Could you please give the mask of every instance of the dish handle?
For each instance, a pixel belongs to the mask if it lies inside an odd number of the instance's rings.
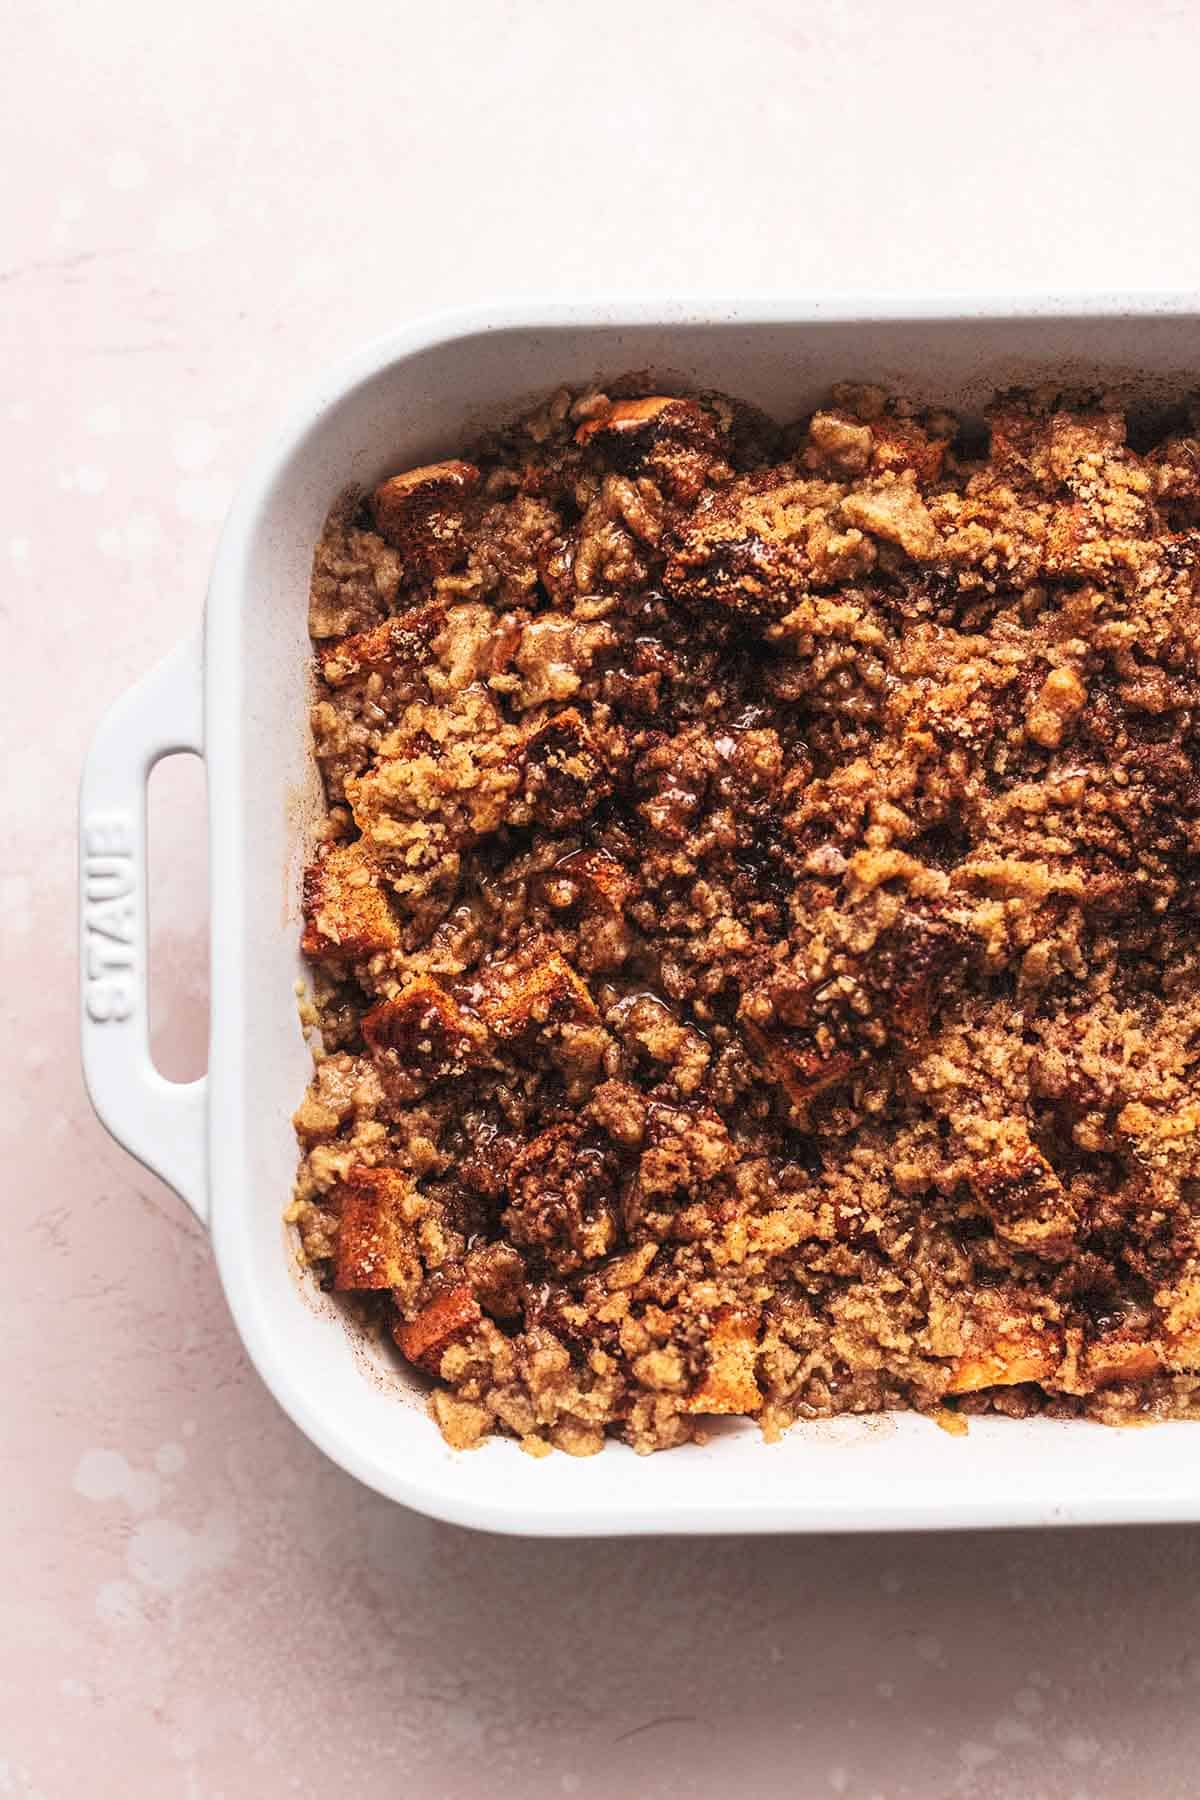
[[[148,776],[158,760],[176,753],[203,755],[203,641],[200,629],[115,702],[99,724],[87,754],[81,782],[79,820],[81,1042],[84,1077],[94,1108],[112,1136],[180,1195],[203,1223],[207,1221],[207,1078],[181,1083],[165,1079],[150,1060],[148,1019],[147,856],[146,798]]]

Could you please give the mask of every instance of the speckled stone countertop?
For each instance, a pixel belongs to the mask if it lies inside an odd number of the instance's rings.
[[[95,1124],[76,1072],[73,797],[83,747],[102,707],[196,618],[221,514],[252,448],[314,367],[416,312],[505,293],[1045,290],[1197,285],[1194,19],[1185,3],[933,4],[609,0],[604,8],[482,0],[463,9],[408,5],[155,8],[144,0],[15,0],[6,17],[0,418],[4,423],[5,803],[3,1192],[10,1228],[0,1513],[0,1795],[135,1800],[258,1800],[279,1795],[495,1800],[855,1796],[855,1800],[1173,1800],[1200,1787],[1200,1534],[1190,1529],[985,1537],[542,1545],[476,1537],[394,1509],[327,1464],[278,1412],[241,1355],[200,1229]],[[196,1072],[204,1059],[204,875],[198,774],[174,764],[155,782],[156,1044],[169,1074]]]

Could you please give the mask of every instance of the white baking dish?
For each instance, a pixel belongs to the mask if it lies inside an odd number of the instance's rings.
[[[297,1155],[289,1120],[309,1073],[293,988],[298,975],[298,879],[317,787],[308,751],[306,597],[311,552],[329,503],[339,488],[452,451],[478,428],[555,386],[647,367],[668,380],[726,389],[788,418],[813,405],[836,377],[872,379],[968,411],[996,387],[1043,378],[1102,382],[1149,404],[1188,390],[1200,369],[1200,317],[1195,296],[896,309],[871,303],[505,308],[424,322],[371,347],[316,387],[246,480],[225,527],[210,586],[204,628],[116,705],[99,728],[84,772],[81,811],[84,1066],[95,1105],[112,1133],[208,1221],[225,1290],[243,1342],[267,1385],[303,1431],[344,1467],[386,1495],[442,1518],[489,1529],[538,1534],[797,1531],[1200,1519],[1200,1427],[1181,1424],[1124,1432],[1076,1422],[980,1420],[959,1440],[912,1416],[801,1427],[768,1449],[750,1424],[732,1423],[707,1445],[643,1459],[616,1443],[586,1462],[559,1455],[535,1462],[505,1440],[464,1455],[449,1451],[422,1409],[414,1382],[382,1351],[360,1342],[294,1269],[281,1222]],[[146,1050],[144,781],[155,760],[178,749],[204,755],[208,765],[212,878],[211,1035],[208,1079],[180,1087],[155,1075]]]

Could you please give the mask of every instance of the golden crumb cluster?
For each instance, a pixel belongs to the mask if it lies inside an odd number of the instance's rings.
[[[305,884],[305,931],[323,1043],[296,1125],[304,1155],[290,1215],[307,1261],[389,1327],[402,1356],[434,1378],[433,1412],[453,1446],[505,1431],[529,1449],[591,1453],[612,1433],[642,1451],[684,1443],[714,1414],[754,1414],[769,1437],[797,1419],[886,1409],[1082,1413],[1112,1421],[1200,1411],[1200,951],[1197,947],[1200,447],[1186,420],[1131,448],[1120,411],[1047,393],[998,398],[982,434],[860,386],[835,389],[826,408],[791,430],[726,397],[647,395],[634,379],[607,393],[556,393],[539,412],[458,459],[406,472],[338,503],[315,553],[310,616],[319,676],[312,723],[329,818]]]

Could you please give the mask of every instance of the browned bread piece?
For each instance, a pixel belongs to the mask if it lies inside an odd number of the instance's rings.
[[[335,1287],[339,1290],[393,1290],[400,1302],[414,1298],[424,1274],[410,1220],[415,1194],[411,1176],[396,1167],[352,1167],[336,1193],[340,1208],[335,1265]]]
[[[558,916],[570,919],[578,929],[577,961],[586,976],[619,968],[628,957],[633,939],[625,908],[641,890],[635,872],[604,851],[591,849],[573,852],[559,862],[545,877],[544,890],[548,903]]]
[[[505,1173],[508,1205],[501,1218],[512,1242],[545,1261],[556,1275],[565,1275],[608,1254],[617,1240],[616,1214],[617,1182],[612,1160],[597,1153],[581,1154],[582,1130],[576,1123],[553,1126],[524,1145]]]
[[[708,1368],[697,1389],[682,1404],[682,1410],[689,1413],[718,1414],[745,1414],[759,1411],[764,1400],[755,1377],[758,1330],[758,1321],[750,1311],[723,1307],[715,1317],[709,1342],[710,1360]]]
[[[465,1283],[438,1296],[409,1321],[401,1321],[393,1328],[395,1341],[408,1361],[434,1376],[439,1375],[442,1357],[448,1348],[471,1334],[480,1323],[483,1315],[470,1287]]]
[[[913,419],[884,415],[869,420],[834,408],[816,412],[810,420],[800,460],[805,468],[844,477],[860,476],[870,471],[878,472],[911,470],[922,487],[940,478],[949,438],[930,433]]]
[[[484,971],[482,991],[478,1001],[478,1011],[486,1025],[499,1041],[511,1041],[549,1024],[597,1019],[598,1011],[586,985],[557,950],[535,944],[523,952]]]
[[[954,1395],[1029,1382],[1043,1384],[1051,1381],[1062,1360],[1065,1346],[1061,1332],[1032,1313],[1019,1296],[999,1288],[981,1291],[963,1330],[966,1345],[953,1367],[947,1393]]]
[[[575,432],[576,443],[602,453],[608,465],[634,477],[647,476],[675,502],[690,503],[701,489],[712,465],[722,457],[726,449],[713,412],[696,400],[683,397],[651,396],[616,401],[607,412],[588,419]]]
[[[1164,1354],[1159,1345],[1144,1338],[1118,1333],[1110,1335],[1087,1347],[1081,1360],[1087,1387],[1103,1388],[1122,1382],[1139,1382],[1147,1380],[1161,1372],[1164,1366]]]
[[[674,420],[698,420],[701,416],[699,410],[690,401],[670,396],[645,396],[615,402],[608,410],[584,421],[575,432],[575,442],[582,446],[597,441],[603,443],[610,439],[640,439],[648,443],[654,429],[661,429]]]
[[[321,671],[326,684],[335,689],[365,680],[372,673],[390,675],[403,666],[418,670],[430,660],[432,643],[445,626],[446,612],[445,606],[436,603],[406,611],[357,634],[320,647]]]
[[[735,481],[707,489],[663,542],[668,554],[662,580],[663,590],[675,601],[761,623],[783,614],[814,589],[856,580],[875,565],[877,549],[858,523],[844,514],[844,504],[854,497],[840,483],[804,476],[793,463],[753,471]]]
[[[792,1106],[802,1107],[826,1089],[847,1078],[864,1058],[861,1054],[834,1046],[824,1051],[810,1034],[781,1029],[770,1033],[746,1020],[741,1028],[752,1057],[769,1080],[780,1088]]]
[[[869,425],[873,442],[871,459],[872,467],[881,470],[911,470],[920,486],[931,484],[940,478],[948,442],[947,438],[930,434],[914,420],[883,416]]]
[[[301,947],[310,958],[360,959],[398,947],[402,938],[386,887],[382,885],[377,866],[362,840],[331,848],[306,869],[303,885],[303,910],[306,924]]]
[[[620,912],[639,891],[640,885],[635,871],[602,850],[590,849],[569,853],[553,870],[550,879],[571,884],[581,889],[587,903]]]
[[[993,1154],[972,1164],[968,1183],[993,1220],[997,1236],[1009,1248],[1057,1261],[1070,1254],[1078,1219],[1077,1210],[1058,1175],[1030,1139],[1024,1127],[1012,1121],[997,1143]]]
[[[480,470],[474,465],[459,459],[423,466],[392,477],[377,487],[371,501],[376,526],[382,537],[400,553],[407,579],[425,579],[449,570],[463,555],[467,502],[480,486]]]
[[[557,714],[534,730],[524,747],[524,796],[536,821],[554,832],[565,831],[585,820],[610,791],[612,785],[602,759],[580,713],[572,707]]]
[[[381,1001],[362,1018],[362,1035],[376,1063],[395,1061],[408,1073],[427,1082],[463,1073],[486,1049],[487,1033],[482,1023],[430,977],[420,977],[395,998]]]

